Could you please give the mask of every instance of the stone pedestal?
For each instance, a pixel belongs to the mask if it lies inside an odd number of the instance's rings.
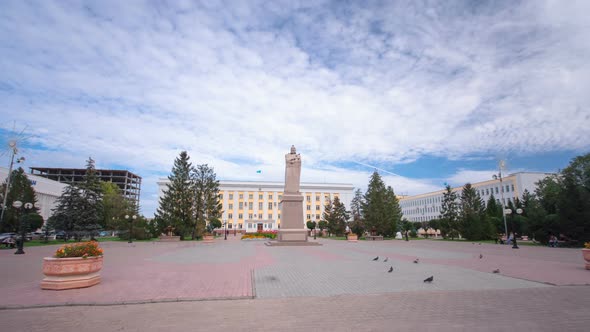
[[[277,237],[278,241],[307,241],[307,231],[304,227],[303,220],[303,196],[299,193],[284,193],[282,200],[282,208],[281,213],[282,217],[281,224],[281,228],[278,232],[278,236]]]

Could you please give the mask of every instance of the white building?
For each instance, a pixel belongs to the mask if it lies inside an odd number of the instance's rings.
[[[241,232],[252,232],[272,230],[279,230],[281,218],[281,202],[284,186],[284,182],[224,181],[220,181],[219,193],[222,204],[222,222],[227,222],[228,230],[237,230]],[[337,196],[349,210],[354,188],[352,184],[322,183],[301,183],[300,190],[304,198],[303,210],[304,220],[301,221],[303,226],[307,220],[317,221],[321,220],[325,204]],[[158,196],[161,197],[169,182],[168,178],[161,178],[158,182]]]
[[[39,214],[43,217],[44,223],[52,214],[52,210],[56,205],[56,201],[61,195],[63,190],[67,185],[59,182],[47,179],[43,177],[33,175],[25,173],[31,184],[36,194],[37,202],[40,207]],[[3,184],[7,177],[9,169],[8,168],[0,167],[0,180]]]
[[[486,204],[492,193],[499,204],[502,200],[502,194],[504,198],[504,207],[510,201],[514,203],[515,198],[522,198],[523,191],[527,190],[531,193],[535,192],[537,182],[553,174],[549,173],[525,172],[519,172],[503,177],[502,184],[499,179],[472,183],[472,187],[477,191]],[[439,218],[443,195],[446,190],[442,190],[418,195],[400,197],[400,206],[402,210],[404,218],[410,221],[419,222]],[[460,197],[462,190],[462,186],[451,189]]]

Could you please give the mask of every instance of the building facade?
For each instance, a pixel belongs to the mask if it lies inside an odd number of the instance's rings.
[[[281,202],[284,186],[284,182],[261,182],[239,181],[220,181],[219,195],[222,206],[222,222],[227,222],[227,229],[232,231],[236,230],[243,233],[274,230],[279,230],[281,218]],[[320,183],[301,183],[300,190],[304,199],[303,210],[304,220],[301,221],[303,226],[309,220],[318,222],[321,218],[324,211],[324,206],[337,196],[349,210],[354,188],[352,184]],[[161,198],[169,180],[161,178],[158,182],[159,192]]]
[[[29,174],[25,174],[29,180],[35,192],[38,206],[40,206],[39,213],[43,218],[45,223],[52,214],[52,209],[56,207],[56,201],[61,195],[66,184],[55,181],[42,177]],[[0,167],[0,181],[4,182],[8,175],[8,168]]]
[[[126,170],[114,170],[96,169],[96,173],[100,180],[106,182],[112,182],[118,186],[122,195],[127,199],[135,204],[135,206],[139,206],[140,193],[141,189],[141,177],[133,173]],[[44,177],[56,181],[69,184],[84,181],[84,177],[86,173],[86,169],[62,168],[30,167],[31,174],[41,177]]]
[[[504,200],[502,205],[506,206],[510,202],[514,202],[516,198],[522,198],[523,191],[527,190],[531,193],[535,192],[537,182],[553,174],[549,173],[525,172],[519,172],[503,177],[501,182],[500,179],[480,182],[472,183],[472,187],[477,191],[486,204],[492,194],[498,203],[502,202],[502,195]],[[446,190],[442,190],[418,195],[409,196],[405,196],[400,199],[400,206],[402,210],[404,218],[410,221],[417,222],[440,218],[441,214],[441,204],[443,199],[443,195]],[[462,187],[456,187],[451,190],[457,193],[458,200],[462,191]]]

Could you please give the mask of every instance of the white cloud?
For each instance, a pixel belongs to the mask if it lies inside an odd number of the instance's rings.
[[[590,66],[590,28],[586,22],[587,3],[536,1],[494,6],[476,3],[465,7],[443,3],[423,9],[418,3],[388,3],[380,8],[318,2],[312,4],[243,2],[239,5],[207,2],[207,8],[191,3],[100,2],[83,4],[43,1],[33,4],[5,1],[0,19],[0,116],[30,126],[36,136],[28,149],[30,164],[79,167],[90,154],[102,165],[123,165],[145,177],[143,191],[146,198],[155,192],[154,174],[167,175],[179,150],[188,149],[195,163],[210,163],[221,178],[244,178],[261,165],[280,181],[283,169],[282,156],[294,143],[308,162],[306,170],[312,180],[324,178],[364,185],[369,177],[364,173],[331,166],[336,162],[356,161],[403,162],[430,155],[454,158],[511,152],[532,153],[567,149],[581,151],[589,148]],[[395,190],[413,193],[431,188],[430,181],[391,177]],[[153,211],[156,203],[145,201],[144,211]]]

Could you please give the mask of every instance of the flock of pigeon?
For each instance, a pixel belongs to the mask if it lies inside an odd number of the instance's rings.
[[[424,280],[424,283],[431,283],[434,279],[434,277],[432,275]],[[500,269],[496,269],[492,271],[494,274],[500,273]],[[390,273],[394,271],[393,267],[392,265],[388,271],[388,273]],[[413,262],[413,263],[418,264],[419,262],[419,258],[416,258]],[[379,256],[378,256],[374,258],[373,261],[379,261]],[[384,262],[388,262],[388,257],[387,257],[382,261]],[[482,253],[481,255],[480,253],[479,258],[482,259],[483,257]]]

